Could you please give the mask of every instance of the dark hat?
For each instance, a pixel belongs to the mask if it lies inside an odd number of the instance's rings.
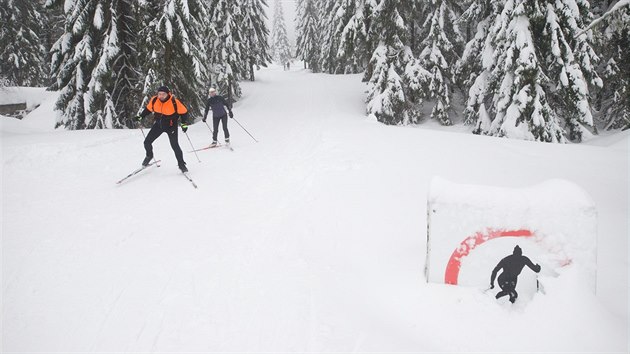
[[[522,250],[517,244],[514,248],[513,253],[515,255],[522,255]]]
[[[157,90],[157,92],[161,92],[170,93],[170,89],[166,86],[160,86]]]

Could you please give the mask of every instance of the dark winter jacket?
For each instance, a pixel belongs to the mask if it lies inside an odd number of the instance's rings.
[[[186,123],[188,118],[188,111],[184,104],[172,95],[169,95],[167,99],[163,102],[155,96],[152,97],[146,107],[140,115],[143,118],[153,112],[156,122],[162,125],[167,124],[171,126],[175,126],[179,117],[182,123]]]
[[[222,117],[227,115],[226,111],[224,107],[228,107],[228,111],[231,111],[231,106],[226,101],[222,95],[216,95],[208,98],[204,114],[204,119],[206,118],[208,113],[209,109],[212,109],[213,117],[216,118]]]
[[[515,280],[521,272],[524,267],[527,266],[535,272],[539,273],[541,269],[540,265],[534,265],[532,261],[527,257],[520,254],[512,254],[502,259],[497,265],[492,272],[491,277],[491,284],[493,284],[496,276],[499,270],[503,269],[503,271],[499,277],[499,282],[503,279],[508,280]]]

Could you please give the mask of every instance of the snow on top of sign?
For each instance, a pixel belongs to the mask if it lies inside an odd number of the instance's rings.
[[[561,208],[565,209],[586,208],[594,208],[594,201],[584,190],[574,183],[566,180],[558,179],[551,179],[536,185],[520,188],[511,188],[454,183],[439,177],[433,177],[428,198],[431,204],[439,203],[460,204],[473,204],[477,207],[493,209],[498,208],[504,208],[507,203],[512,208],[530,208],[534,206],[541,209],[554,209]]]

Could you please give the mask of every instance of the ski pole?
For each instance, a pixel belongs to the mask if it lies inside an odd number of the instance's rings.
[[[191,140],[188,135],[187,132],[184,132],[184,133],[187,137],[193,150],[194,151],[196,156],[198,160],[198,162],[201,162],[198,156],[197,152],[192,143]]]
[[[242,126],[236,119],[232,118],[247,134],[249,134],[250,138],[251,136],[252,138],[255,142],[259,142]]]
[[[213,133],[212,127],[211,129],[207,122],[204,122],[210,131],[212,135]]]

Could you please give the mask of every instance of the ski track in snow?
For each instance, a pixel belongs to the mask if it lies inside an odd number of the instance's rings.
[[[443,351],[625,351],[627,347],[627,211],[628,181],[627,150],[583,145],[551,145],[428,130],[385,126],[365,119],[364,89],[359,75],[333,76],[271,68],[257,73],[258,81],[242,83],[245,96],[234,107],[235,118],[260,141],[256,143],[232,120],[228,120],[234,151],[215,149],[199,152],[200,164],[192,153],[184,154],[197,190],[180,174],[166,135],[154,142],[155,156],[163,162],[116,187],[115,182],[139,166],[144,154],[140,130],[65,131],[3,134],[2,349],[8,351],[225,351],[286,352]],[[460,182],[524,187],[552,178],[566,178],[584,187],[594,198],[599,211],[598,295],[577,292],[570,273],[548,286],[549,295],[538,295],[528,304],[511,307],[476,289],[425,283],[423,272],[426,242],[426,193],[431,178],[436,175]],[[196,148],[208,145],[212,137],[204,123],[193,124],[188,133]],[[182,150],[191,151],[187,138],[179,132]]]

